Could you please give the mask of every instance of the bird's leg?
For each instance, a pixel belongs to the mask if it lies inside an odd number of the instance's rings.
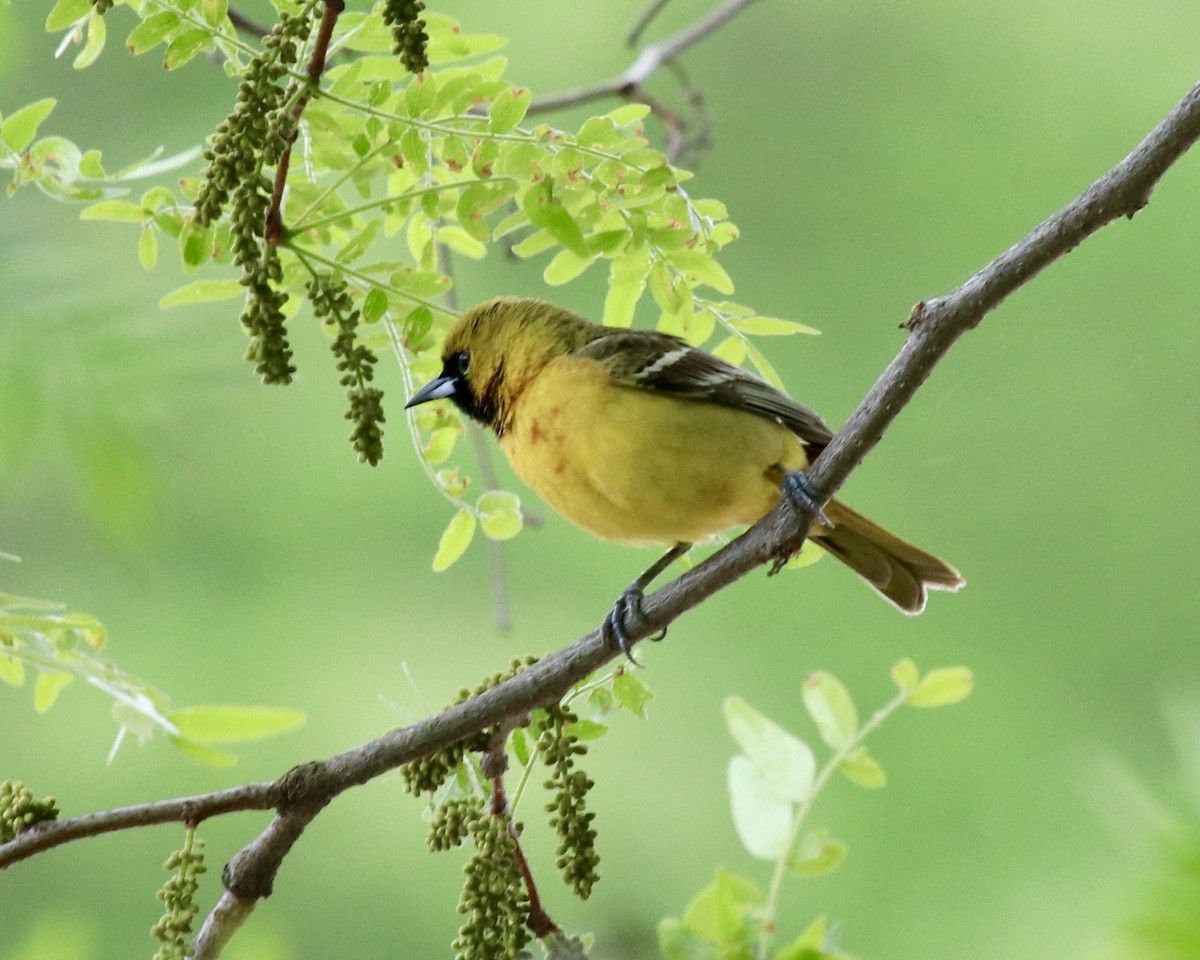
[[[809,513],[812,518],[812,525],[833,526],[821,508],[821,503],[813,493],[807,474],[801,471],[794,471],[786,474],[781,483],[781,489],[784,498],[795,513]],[[779,572],[802,545],[802,544],[785,543],[776,557],[769,574],[773,575]]]
[[[688,551],[693,544],[681,542],[677,544],[640,575],[624,590],[605,617],[601,626],[602,635],[607,643],[614,644],[633,663],[637,663],[631,652],[631,643],[628,632],[637,628],[645,618],[641,606],[645,588],[673,562]],[[659,634],[653,636],[651,640],[661,640],[666,634],[665,627]]]

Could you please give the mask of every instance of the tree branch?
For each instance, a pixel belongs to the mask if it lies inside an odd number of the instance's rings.
[[[440,751],[487,728],[539,706],[557,702],[577,682],[617,655],[596,630],[477,697],[341,754],[294,769],[278,781],[37,825],[0,848],[0,868],[69,841],[118,829],[170,821],[195,822],[233,810],[275,808],[279,813],[263,833],[233,858],[222,875],[228,891],[206,921],[197,943],[197,958],[215,957],[258,900],[269,894],[281,862],[308,823],[338,794],[407,762]],[[1108,223],[1141,210],[1163,173],[1200,137],[1200,84],[1119,164],[1098,180],[1080,197],[1038,225],[1028,235],[949,294],[917,304],[905,326],[912,332],[901,350],[808,473],[812,490],[821,503],[833,495],[876,443],[955,341],[1011,293]],[[765,562],[808,530],[811,515],[782,504],[732,543],[644,600],[645,620],[629,633],[634,642],[656,633],[703,600]]]
[[[0,846],[0,869],[50,849],[75,840],[111,832],[167,823],[197,824],[211,817],[238,811],[275,809],[280,803],[279,781],[241,786],[206,794],[160,801],[108,810],[68,819],[43,822],[21,833],[14,839]]]
[[[531,103],[529,112],[554,110],[579,105],[593,100],[616,95],[631,96],[653,73],[691,46],[706,38],[756,0],[728,0],[707,16],[689,25],[665,40],[642,49],[633,63],[621,73],[609,79],[563,92],[538,98]]]
[[[603,81],[535,99],[527,110],[530,114],[559,110],[614,96],[646,104],[667,128],[667,154],[673,161],[684,149],[686,123],[681,115],[642,90],[643,85],[660,68],[671,63],[684,51],[707,37],[730,21],[756,0],[727,0],[722,5],[665,40],[643,48],[630,66],[620,74]],[[655,4],[640,18],[628,37],[629,45],[635,45],[646,26],[665,4],[664,0]]]

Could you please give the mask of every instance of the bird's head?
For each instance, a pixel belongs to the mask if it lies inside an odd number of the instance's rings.
[[[528,298],[506,297],[482,303],[463,314],[447,334],[442,351],[443,371],[409,399],[406,408],[442,398],[451,399],[463,412],[502,436],[510,420],[512,403],[534,376],[553,358],[575,350],[606,330],[548,302]]]

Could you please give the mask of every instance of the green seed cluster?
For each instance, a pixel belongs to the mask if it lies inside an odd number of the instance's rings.
[[[20,781],[0,781],[0,843],[7,843],[26,830],[38,823],[57,819],[59,813],[54,797],[47,797],[40,800],[35,798],[30,790]]]
[[[200,225],[208,225],[219,219],[227,205],[231,210],[234,261],[244,270],[241,281],[249,290],[241,321],[251,336],[246,355],[267,384],[289,384],[295,371],[282,308],[289,297],[278,288],[283,276],[277,249],[263,239],[273,186],[262,170],[278,163],[295,134],[295,113],[307,95],[301,88],[287,89],[282,82],[298,59],[298,51],[312,29],[315,2],[308,2],[295,15],[283,14],[263,43],[263,50],[249,65],[240,84],[234,111],[220,124],[204,154],[207,162],[195,204],[195,218]]]
[[[394,41],[394,51],[409,72],[420,73],[427,69],[429,65],[427,50],[429,38],[425,30],[426,22],[419,16],[425,8],[424,0],[386,0],[383,13],[384,21],[391,25]]]
[[[153,960],[182,960],[191,955],[190,939],[192,930],[192,922],[199,910],[194,898],[199,885],[198,877],[206,871],[202,849],[204,842],[196,837],[194,828],[189,827],[183,848],[172,853],[164,863],[164,869],[175,871],[156,895],[164,904],[164,914],[151,930],[151,934],[161,945]]]
[[[310,2],[294,15],[284,14],[264,41],[261,53],[251,61],[240,84],[235,109],[218,127],[204,153],[207,164],[195,205],[196,219],[203,226],[218,220],[232,193],[248,184],[252,192],[260,189],[262,168],[278,161],[286,144],[277,125],[287,98],[282,81],[298,58],[298,49],[311,31],[313,6]],[[263,227],[261,219],[255,223],[260,237]],[[235,220],[239,219],[235,201]]]
[[[331,346],[341,376],[339,382],[346,388],[349,408],[344,416],[354,424],[350,440],[360,459],[376,466],[383,454],[381,424],[386,420],[382,406],[383,390],[368,386],[374,376],[375,354],[364,345],[356,342],[356,332],[362,314],[354,306],[343,279],[326,274],[312,278],[308,286],[308,296],[317,317],[335,325],[337,332]]]
[[[406,791],[416,796],[420,796],[436,792],[461,764],[466,751],[466,743],[459,743],[435,754],[415,760],[403,765],[400,770]]]
[[[472,691],[462,688],[454,702],[455,704],[460,703],[486,692],[487,690],[515,677],[529,667],[537,663],[539,658],[529,655],[523,658],[513,658],[507,670],[494,674],[486,678]]]
[[[545,805],[547,812],[551,813],[550,824],[556,831],[560,840],[556,853],[556,862],[564,881],[582,899],[587,899],[599,877],[597,870],[600,858],[595,849],[596,831],[590,826],[595,814],[586,810],[586,794],[595,783],[581,770],[574,769],[575,758],[586,753],[586,748],[570,729],[578,718],[570,711],[557,704],[548,710],[547,724],[538,741],[538,748],[546,765],[551,768],[551,775],[545,782],[545,787],[554,794],[554,799]]]
[[[400,767],[406,790],[416,796],[435,792],[460,765],[467,751],[485,751],[492,736],[494,727],[431,756],[417,759]],[[467,688],[462,688],[450,705],[460,704],[515,676],[538,661],[537,657],[513,658],[508,670],[487,678],[473,691]]]
[[[514,840],[510,833],[510,822],[507,817],[483,816],[475,822],[472,832],[477,852],[464,868],[466,879],[457,909],[468,916],[453,944],[458,960],[513,960],[532,937],[526,926],[529,903],[517,860]]]
[[[248,289],[248,296],[240,320],[250,335],[250,341],[246,351],[246,359],[254,362],[256,371],[266,384],[289,384],[296,369],[292,361],[293,354],[287,334],[283,307],[290,296],[276,285],[281,278],[282,270],[277,250],[274,246],[264,245],[261,258],[240,280]]]
[[[438,807],[430,824],[427,840],[428,847],[433,852],[438,852],[461,846],[467,837],[478,828],[478,822],[484,815],[484,801],[478,796],[449,798]]]

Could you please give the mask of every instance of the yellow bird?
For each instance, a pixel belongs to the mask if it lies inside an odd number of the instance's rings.
[[[599,326],[550,303],[510,296],[486,302],[464,313],[444,339],[442,373],[410,398],[407,408],[444,397],[495,433],[516,474],[561,515],[596,536],[621,543],[673,545],[669,552],[628,587],[604,621],[605,636],[629,654],[629,627],[640,618],[643,589],[687,548],[737,525],[753,524],[786,497],[806,499],[803,472],[833,436],[820,417],[757,377],[669,334]],[[927,589],[956,590],[966,582],[952,566],[888,532],[835,499],[829,503],[809,536],[903,612],[916,615],[925,607]]]

